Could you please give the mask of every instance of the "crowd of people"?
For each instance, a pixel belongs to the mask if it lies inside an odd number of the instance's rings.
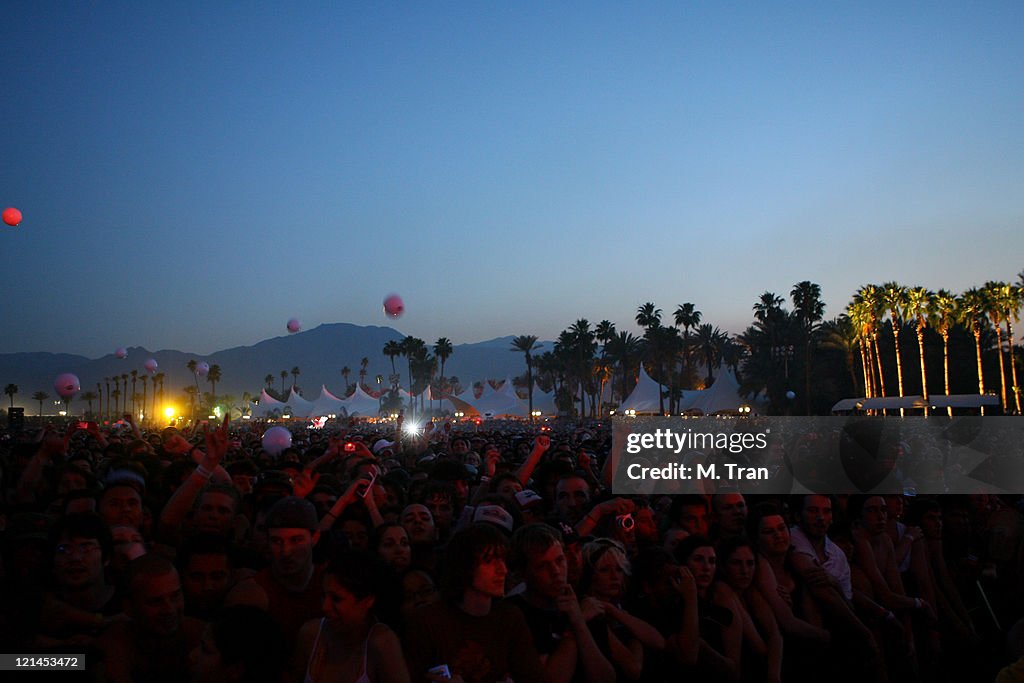
[[[748,495],[724,487],[706,495],[613,495],[609,473],[610,424],[436,423],[418,432],[398,424],[330,423],[318,429],[293,424],[291,446],[273,455],[261,447],[261,424],[225,421],[197,429],[83,425],[6,434],[0,443],[2,548],[0,571],[0,640],[4,653],[81,653],[90,676],[101,681],[285,681],[527,683],[534,681],[1024,681],[1024,520],[1019,499],[992,496]]]

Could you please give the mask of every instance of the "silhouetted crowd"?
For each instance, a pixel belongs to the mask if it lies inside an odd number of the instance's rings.
[[[0,650],[13,654],[84,654],[88,678],[103,681],[372,681],[557,682],[666,681],[1024,681],[1024,521],[1021,498],[987,496],[745,496],[727,487],[704,495],[615,496],[610,489],[611,424],[437,423],[415,431],[398,425],[331,421],[321,429],[292,424],[292,446],[272,455],[261,447],[265,424],[224,422],[192,430],[84,424],[5,434],[0,445],[0,539]]]

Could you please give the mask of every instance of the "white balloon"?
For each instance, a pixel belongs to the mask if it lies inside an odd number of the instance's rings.
[[[115,356],[119,359],[123,359],[127,357],[127,350],[123,347],[118,347],[115,352]]]
[[[262,437],[262,446],[265,451],[273,456],[277,456],[286,449],[290,447],[292,443],[292,436],[289,430],[284,427],[276,426],[267,430]]]
[[[143,364],[145,369],[151,374],[155,373],[158,367],[158,362],[154,359],[150,358]]]
[[[796,395],[792,390],[786,392],[786,398],[790,400],[794,399]]]
[[[73,397],[80,389],[80,384],[79,379],[76,375],[69,373],[65,373],[58,376],[54,383],[54,389],[63,399],[67,400]]]
[[[290,333],[298,333],[301,329],[301,324],[299,320],[294,318],[288,320],[287,324],[287,328]]]
[[[208,363],[204,362],[199,362],[196,366],[196,373],[201,376],[205,376],[208,374],[210,367]]]

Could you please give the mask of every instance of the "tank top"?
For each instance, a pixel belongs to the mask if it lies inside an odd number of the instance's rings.
[[[363,651],[361,672],[360,676],[356,679],[356,683],[373,683],[367,674],[368,666],[368,645],[374,629],[381,624],[377,622],[371,625],[363,644]],[[326,618],[321,618],[316,638],[307,665],[307,670],[305,676],[304,683],[316,683],[315,679],[312,678],[311,671],[319,648],[321,636]]]

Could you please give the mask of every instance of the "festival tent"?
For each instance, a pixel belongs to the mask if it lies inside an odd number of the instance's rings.
[[[528,417],[528,407],[516,394],[511,381],[506,381],[501,390],[495,390],[489,382],[484,382],[483,392],[479,398],[464,399],[457,396],[449,399],[458,411],[464,412],[468,415],[478,415],[484,417],[499,417],[503,416]]]
[[[959,394],[955,395],[932,395],[929,399],[930,404],[936,408],[944,408],[948,407],[957,408],[977,408],[985,406],[998,406],[1000,403],[1000,397],[994,394]]]
[[[301,397],[295,390],[293,386],[285,403],[285,412],[293,417],[302,418],[306,418],[311,416],[313,412],[313,403]]]
[[[250,413],[253,418],[281,417],[285,404],[269,395],[264,388],[258,400],[258,404],[252,404]]]
[[[548,392],[543,392],[540,387],[535,382],[533,396],[533,409],[542,413],[542,415],[551,416],[555,416],[558,412],[556,404],[554,391]]]
[[[832,413],[857,411],[876,410],[922,409],[928,406],[935,408],[974,408],[999,405],[1000,401],[999,397],[993,394],[958,394],[954,395],[932,395],[926,404],[922,396],[851,398],[840,400],[831,409]]]
[[[332,415],[344,414],[343,400],[335,396],[327,389],[325,385],[322,385],[320,396],[312,402],[312,407],[311,416],[318,417],[328,415]]]
[[[711,387],[702,391],[692,392],[689,398],[684,391],[684,400],[681,407],[682,411],[698,411],[706,415],[712,415],[722,413],[736,413],[741,406],[750,406],[750,402],[740,395],[740,386],[731,370],[727,368],[721,368],[717,377]]]
[[[639,378],[636,386],[629,396],[618,408],[617,414],[622,414],[629,410],[634,410],[638,413],[652,413],[657,414],[661,412],[661,404],[659,400],[660,391],[659,386],[646,372],[642,364],[639,371]]]
[[[342,401],[342,407],[346,409],[349,415],[358,415],[366,417],[370,416],[375,417],[380,413],[380,401],[372,397],[363,390],[358,384],[354,393]]]

